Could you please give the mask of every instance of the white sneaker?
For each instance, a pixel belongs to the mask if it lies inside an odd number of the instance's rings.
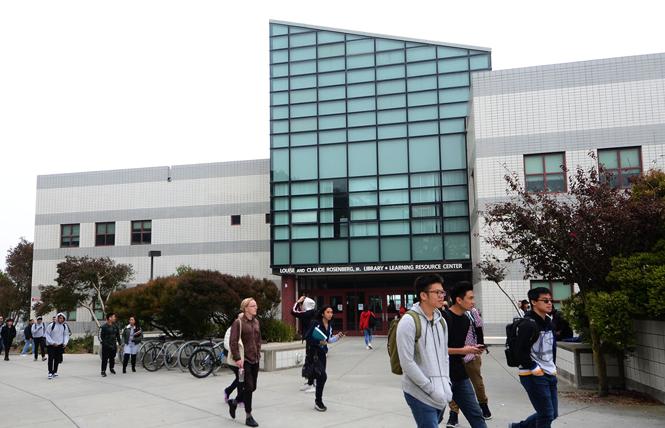
[[[48,375],[48,379],[50,380],[53,379],[53,374],[49,373]]]
[[[311,386],[307,383],[306,383],[300,387],[300,391],[305,391],[309,389],[310,387]]]
[[[371,349],[369,345],[367,345],[366,347],[366,351],[367,350]]]
[[[373,349],[371,342],[368,346],[368,349],[371,349],[369,350]]]
[[[53,377],[58,377],[59,375],[57,373],[53,373]]]
[[[311,386],[307,389],[304,391],[307,393],[314,393],[316,391],[316,387],[313,385]]]

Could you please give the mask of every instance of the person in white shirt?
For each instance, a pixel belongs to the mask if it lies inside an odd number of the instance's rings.
[[[58,376],[58,366],[62,361],[64,350],[68,343],[70,336],[70,330],[66,322],[66,318],[64,313],[58,313],[55,322],[53,322],[48,326],[46,328],[45,336],[46,340],[48,357],[48,380]]]
[[[32,325],[31,329],[33,340],[34,361],[37,361],[38,357],[39,350],[41,350],[42,361],[46,360],[45,354],[46,342],[45,334],[46,336],[46,326],[43,322],[42,316],[38,316],[36,322],[36,323]]]

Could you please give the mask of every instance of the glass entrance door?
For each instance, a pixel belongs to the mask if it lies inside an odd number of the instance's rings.
[[[344,328],[346,332],[355,331],[359,331],[359,325],[360,313],[364,310],[365,304],[365,292],[346,292],[346,322]]]

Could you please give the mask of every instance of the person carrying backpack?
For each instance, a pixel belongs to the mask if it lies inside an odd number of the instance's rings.
[[[301,336],[303,340],[310,329],[317,312],[316,307],[316,302],[312,299],[302,294],[293,306],[291,313],[293,316],[300,320]],[[308,393],[312,393],[316,391],[314,384],[315,380],[310,367],[306,365],[312,360],[313,356],[310,349],[306,347],[305,365],[303,368],[303,375],[306,379],[306,382],[301,386],[300,390]]]
[[[414,285],[416,297],[420,300],[399,320],[396,329],[396,347],[399,367],[395,367],[393,353],[390,347],[392,372],[402,372],[402,388],[406,402],[410,408],[418,428],[437,428],[445,408],[452,399],[452,394],[449,376],[447,327],[439,312],[445,297],[442,278],[437,275],[424,275],[417,278]]]
[[[42,361],[46,360],[45,354],[46,344],[46,326],[43,322],[42,316],[38,316],[36,323],[32,325],[31,332],[33,339],[34,357],[34,361],[37,361],[39,352],[41,350]]]
[[[373,349],[371,342],[372,342],[372,330],[376,323],[376,316],[368,307],[361,313],[359,323],[359,329],[364,332],[364,337],[365,341],[366,349],[370,350]]]
[[[558,415],[557,379],[556,374],[556,340],[551,320],[548,315],[552,309],[552,296],[549,288],[539,287],[529,290],[528,295],[532,310],[526,313],[523,320],[518,320],[513,323],[516,336],[514,342],[508,341],[509,346],[506,351],[510,366],[518,363],[520,381],[526,392],[536,412],[519,423],[510,423],[509,428],[527,428],[536,427],[549,428]]]
[[[66,322],[65,314],[61,312],[56,315],[56,321],[52,322],[46,329],[46,338],[48,358],[48,380],[52,379],[58,376],[58,367],[61,362],[65,347],[67,346],[70,336],[70,330]]]

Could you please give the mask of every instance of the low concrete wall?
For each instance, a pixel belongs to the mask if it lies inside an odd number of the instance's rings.
[[[644,392],[665,403],[665,321],[656,321],[640,320],[635,322],[635,327],[637,346],[635,352],[627,358],[625,365],[627,387],[631,389]]]
[[[300,366],[304,363],[305,355],[305,343],[298,341],[283,343],[271,343],[262,345],[261,348],[262,357],[260,363],[260,369],[267,371],[272,371]]]
[[[578,388],[594,388],[597,384],[597,372],[593,360],[592,348],[590,344],[580,343],[557,342],[557,354],[556,358],[558,375],[566,380]],[[611,385],[620,383],[618,376],[619,372],[616,356],[607,353],[605,357],[607,368],[608,381]]]

